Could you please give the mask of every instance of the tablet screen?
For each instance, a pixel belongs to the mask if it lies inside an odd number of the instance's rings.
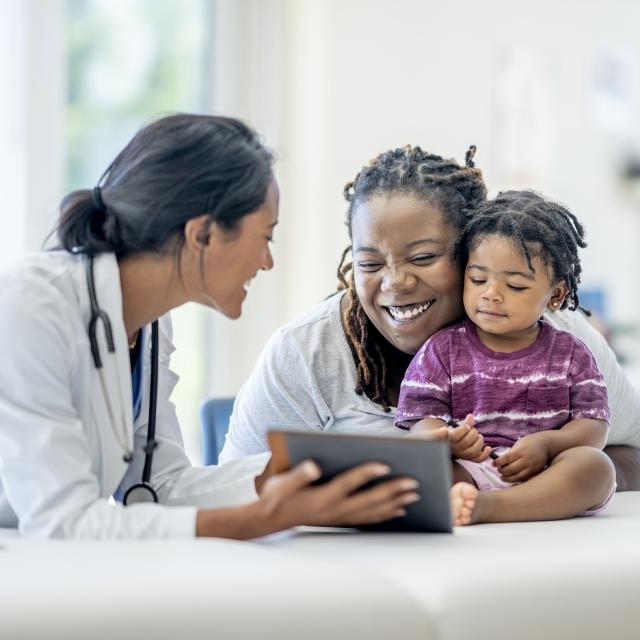
[[[419,502],[406,506],[407,515],[379,524],[360,527],[361,529],[381,531],[415,531],[452,532],[449,493],[451,482],[451,458],[448,442],[441,440],[424,440],[405,437],[384,437],[322,433],[271,431],[268,436],[276,472],[285,470],[306,459],[313,459],[322,469],[321,482],[325,482],[340,473],[362,463],[375,461],[387,464],[392,470],[391,474],[373,483],[400,476],[408,476],[417,480],[420,486],[417,490],[421,497]]]

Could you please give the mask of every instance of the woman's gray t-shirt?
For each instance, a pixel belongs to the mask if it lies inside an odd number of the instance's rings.
[[[276,331],[265,347],[248,381],[239,392],[231,419],[230,428],[220,459],[221,463],[240,457],[268,450],[266,433],[273,429],[304,431],[332,431],[338,433],[364,433],[372,435],[399,435],[399,430],[394,425],[395,409],[387,412],[364,396],[358,396],[354,391],[356,380],[355,364],[343,330],[340,315],[341,294],[336,294],[303,315]],[[603,337],[588,322],[581,312],[560,311],[545,313],[545,319],[559,329],[570,332],[584,342],[593,354],[607,384],[611,417],[609,444],[627,444],[640,447],[640,394],[632,386]]]

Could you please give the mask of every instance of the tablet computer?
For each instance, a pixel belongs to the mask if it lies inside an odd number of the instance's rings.
[[[380,531],[452,532],[449,493],[451,482],[451,456],[448,442],[441,440],[426,440],[404,437],[388,437],[281,431],[269,431],[268,436],[274,471],[282,472],[306,459],[313,459],[322,469],[322,476],[318,483],[326,482],[338,474],[360,464],[368,462],[382,462],[391,468],[390,474],[365,485],[365,487],[394,477],[410,476],[419,482],[420,501],[406,506],[407,515],[374,525],[363,525],[360,529]]]

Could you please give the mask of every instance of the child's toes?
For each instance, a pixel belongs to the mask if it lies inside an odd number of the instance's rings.
[[[473,517],[473,512],[477,499],[479,491],[476,487],[468,483],[462,482],[455,484],[450,491],[450,501],[452,517],[452,521],[455,526],[462,526],[471,524]]]

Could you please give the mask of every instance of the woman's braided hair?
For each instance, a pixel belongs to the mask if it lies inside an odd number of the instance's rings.
[[[473,163],[476,146],[471,146],[466,154],[464,167],[453,160],[425,152],[418,146],[408,146],[381,153],[359,172],[353,180],[344,186],[344,196],[348,203],[346,222],[351,240],[351,223],[354,212],[358,204],[378,195],[408,194],[440,208],[447,223],[460,230],[466,225],[471,210],[486,199],[486,189],[481,172]],[[338,269],[339,289],[347,289],[348,301],[343,318],[346,336],[356,362],[356,394],[365,395],[388,411],[391,404],[387,390],[388,373],[381,347],[385,342],[367,316],[358,298],[354,284],[353,263],[346,258],[351,250],[351,245],[344,250]]]
[[[494,199],[486,202],[479,207],[459,238],[454,249],[454,254],[462,264],[466,263],[469,252],[478,245],[485,236],[494,234],[511,238],[521,249],[532,271],[534,271],[531,261],[531,243],[539,244],[540,248],[539,256],[544,264],[552,268],[555,281],[564,280],[569,291],[560,308],[574,310],[579,307],[578,287],[582,269],[577,249],[587,247],[584,238],[584,229],[573,213],[563,206],[551,201],[532,191],[507,191],[501,193]]]

